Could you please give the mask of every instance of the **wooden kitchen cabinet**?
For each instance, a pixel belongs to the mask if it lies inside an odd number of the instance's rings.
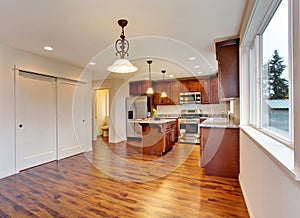
[[[175,119],[175,123],[174,124],[174,128],[172,128],[172,134],[173,134],[172,138],[174,138],[175,142],[178,141],[178,118],[175,118],[177,119],[173,118],[162,118],[165,119],[170,119],[174,120]]]
[[[170,104],[169,95],[170,95],[169,86],[168,82],[166,81],[158,81],[160,82],[155,82],[153,87],[154,91],[154,105],[166,105]],[[167,95],[167,97],[161,97],[161,94],[164,90],[165,91]]]
[[[220,98],[234,98],[239,97],[239,38],[234,39],[218,42],[215,44],[216,50],[216,58],[218,62],[218,67],[220,86]]]
[[[210,102],[210,91],[211,93],[210,86],[210,79],[204,79],[206,80],[201,80],[202,88],[203,89],[199,91],[201,91],[201,103],[204,104],[209,104]]]
[[[151,85],[151,81],[149,80],[145,80],[147,81],[133,81],[129,83],[129,94],[134,96],[138,96],[146,94],[147,90],[150,86]]]
[[[155,91],[154,98],[154,104],[157,105],[174,105],[179,104],[179,97],[181,90],[181,84],[179,81],[175,80],[170,80],[166,81],[161,81],[155,82],[154,86],[154,93]],[[163,98],[162,99],[161,94],[164,90],[168,96]]]
[[[202,90],[202,86],[201,82],[203,81],[196,79],[192,80],[189,80],[188,83],[188,87],[190,92],[200,92]]]
[[[179,96],[181,92],[201,92],[202,96],[202,104],[218,103],[219,101],[218,89],[219,85],[218,76],[210,76],[208,77],[201,77],[197,78],[193,77],[187,78],[181,78],[177,80],[166,80],[152,81],[152,86],[154,90],[153,101],[153,105],[175,105],[179,104]],[[130,83],[130,95],[138,96],[139,95],[144,95],[150,85],[150,81],[134,81]],[[161,93],[165,90],[167,97],[162,98]]]
[[[202,127],[200,132],[201,136],[200,149],[200,166],[204,168],[207,175],[226,177],[235,178],[237,179],[239,174],[239,128],[228,128],[206,127]]]
[[[189,92],[189,85],[188,80],[179,80],[180,84],[181,82],[180,88],[180,92]]]
[[[175,143],[175,122],[173,121],[166,121],[168,122],[161,123],[153,122],[145,123],[141,123],[142,127],[142,148],[143,154],[148,155],[156,155],[161,156],[167,152],[167,151],[171,150]]]
[[[175,105],[179,104],[179,98],[181,90],[181,83],[179,81],[175,80],[176,81],[172,81],[168,83],[169,95],[171,95],[167,97],[169,97],[169,104]]]
[[[213,104],[215,103],[219,103],[219,83],[218,76],[217,76],[210,78],[210,103]]]
[[[181,92],[198,92],[202,90],[202,86],[200,81],[196,78],[195,77],[191,77],[191,78],[180,79],[179,81],[181,84],[181,89],[180,87]]]

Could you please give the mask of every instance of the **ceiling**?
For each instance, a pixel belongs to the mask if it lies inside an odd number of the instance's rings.
[[[161,78],[160,69],[167,69],[167,77],[172,73],[176,78],[191,75],[205,75],[215,73],[217,69],[217,64],[215,58],[214,42],[238,36],[247,0],[154,0],[150,1],[132,0],[123,1],[117,0],[113,1],[103,0],[53,0],[49,1],[29,0],[24,1],[16,0],[0,0],[0,24],[1,28],[0,35],[0,43],[37,54],[62,61],[82,68],[87,67],[95,71],[94,79],[101,79],[108,76],[113,77],[117,75],[107,72],[106,67],[116,60],[114,42],[120,37],[121,29],[117,23],[120,18],[125,18],[129,22],[125,29],[125,35],[130,43],[129,54],[128,58],[140,69],[137,73],[117,76],[128,76],[133,79],[146,77],[148,73],[148,65],[145,61],[150,58],[154,60],[152,67],[154,77]],[[42,49],[46,45],[52,46],[54,50],[50,52]],[[97,63],[93,66],[88,65],[92,61]]]

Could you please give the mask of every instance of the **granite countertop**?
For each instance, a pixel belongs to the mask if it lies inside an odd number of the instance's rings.
[[[201,127],[205,127],[212,128],[210,127],[219,128],[239,128],[239,120],[224,118],[208,118],[199,125]]]
[[[144,124],[162,124],[174,121],[175,123],[176,119],[160,119],[156,120],[156,119],[151,118],[149,119],[137,119],[130,122],[132,122]]]

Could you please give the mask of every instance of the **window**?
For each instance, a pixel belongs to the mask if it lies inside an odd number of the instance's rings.
[[[256,85],[257,81],[256,70],[256,51],[255,44],[254,42],[250,49],[250,61],[249,59],[250,65],[250,124],[255,125],[256,123],[257,118],[256,113],[256,105],[257,107],[256,100],[257,99],[256,92]]]
[[[290,61],[290,52],[289,47],[290,43],[289,10],[289,0],[282,0],[278,5],[271,18],[271,19],[264,23],[264,27],[258,34],[257,38],[250,49],[249,59],[250,67],[250,123],[265,132],[286,141],[291,142],[290,125],[291,120],[290,111],[290,105],[291,93],[289,89],[290,85],[290,69],[289,65]]]

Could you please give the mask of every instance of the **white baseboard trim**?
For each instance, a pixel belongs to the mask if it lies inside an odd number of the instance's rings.
[[[7,170],[9,171],[0,172],[0,179],[13,175],[19,173],[14,170]]]
[[[247,208],[250,218],[253,217],[254,217],[253,211],[250,203],[246,193],[246,189],[242,179],[241,174],[239,174],[239,182],[241,187],[242,193],[244,197]]]

